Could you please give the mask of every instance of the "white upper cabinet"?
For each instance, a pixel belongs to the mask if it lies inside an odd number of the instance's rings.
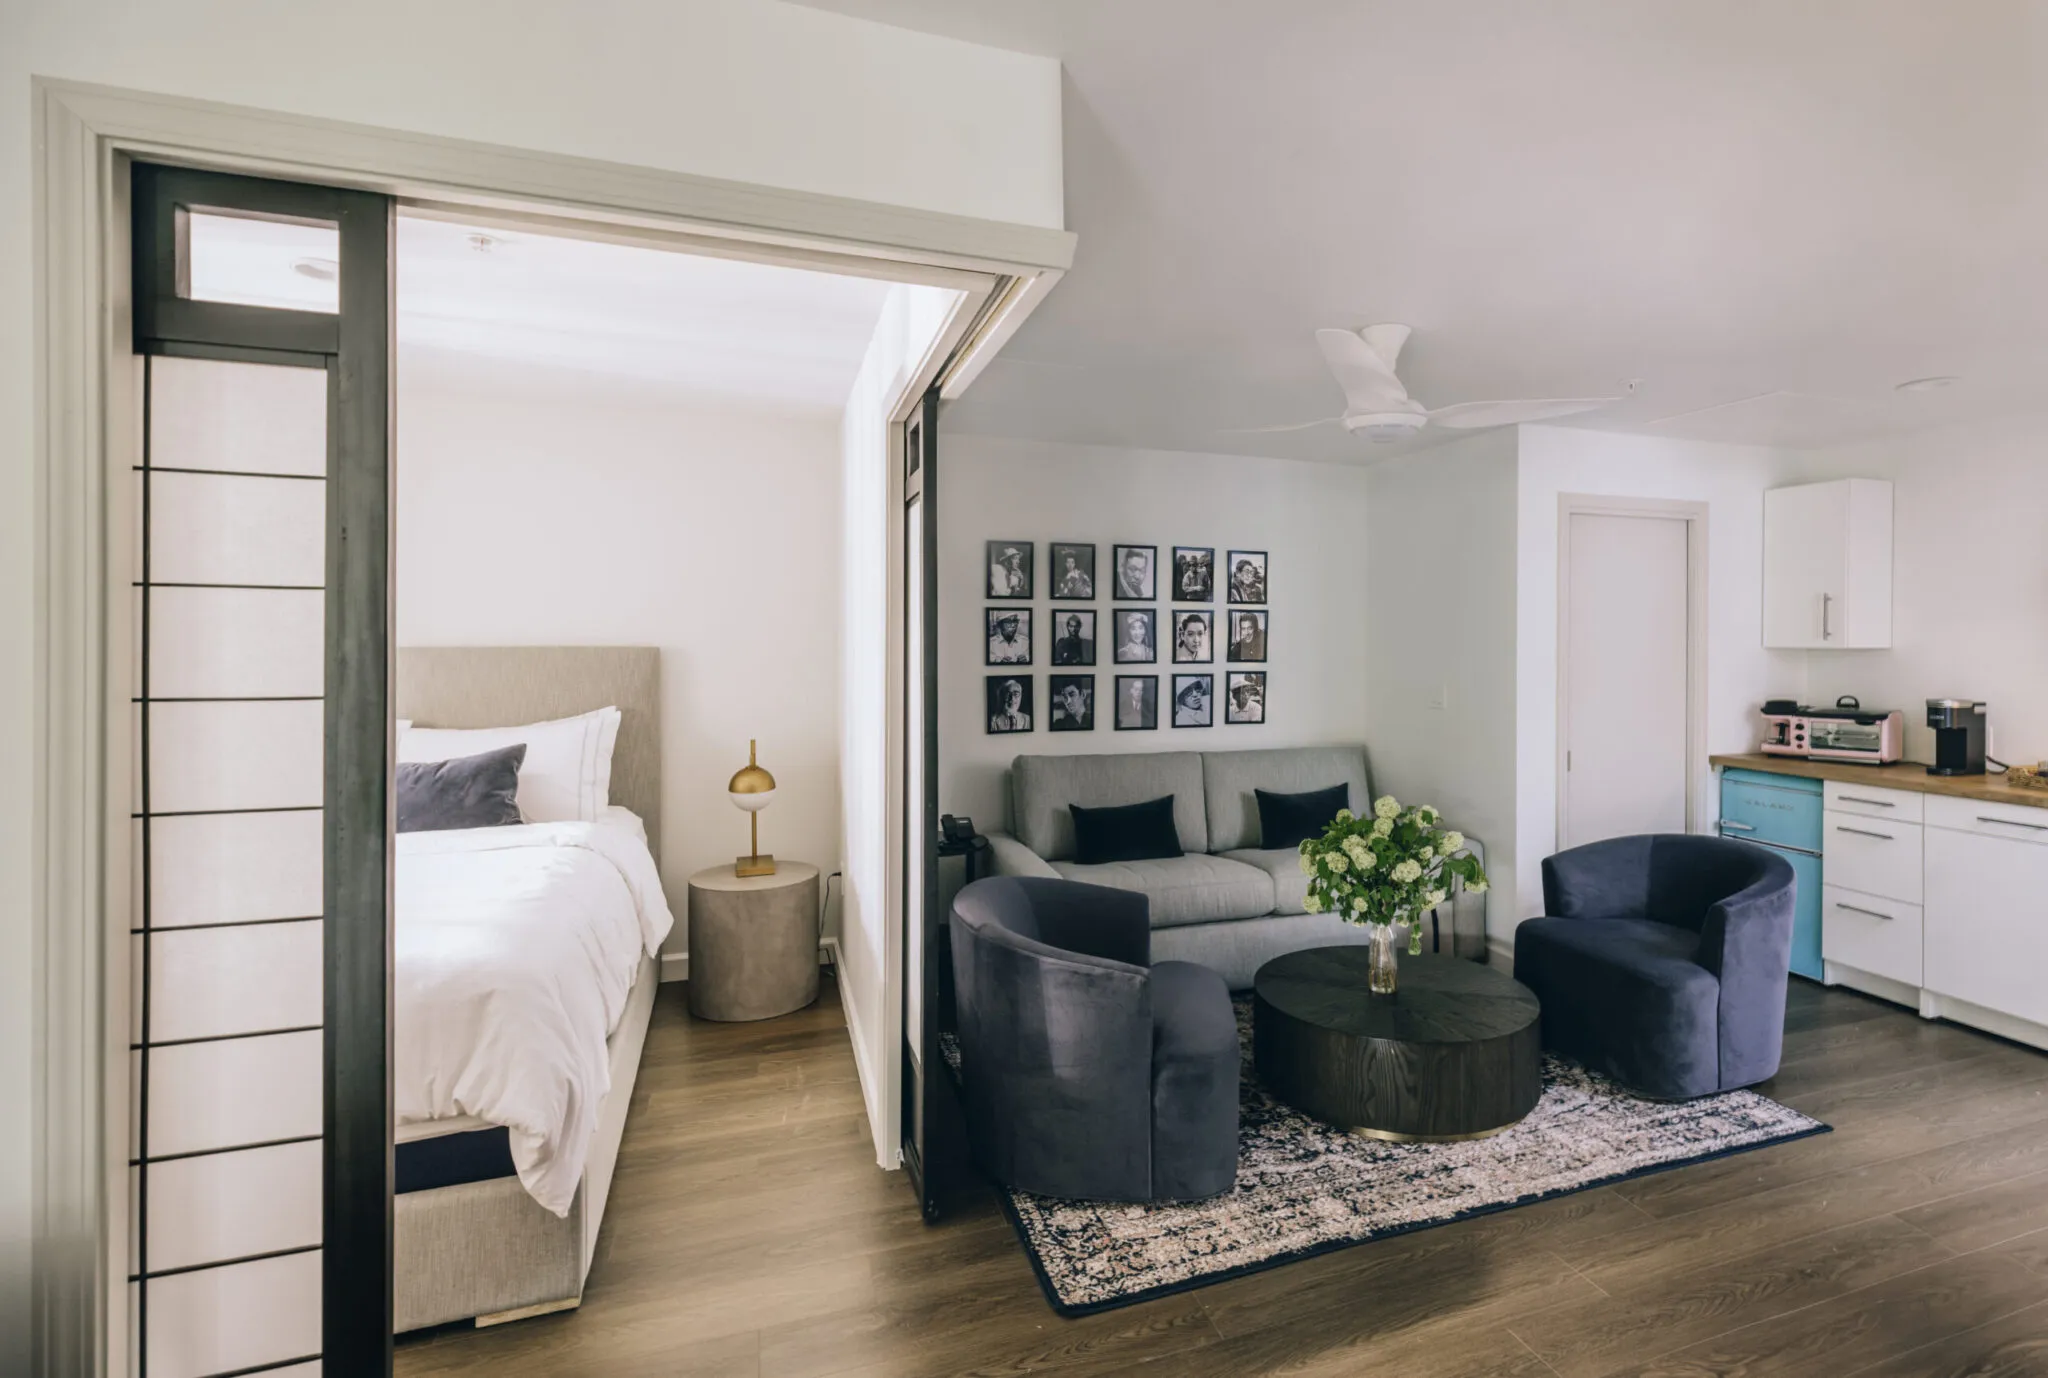
[[[1765,493],[1763,645],[1770,648],[1845,649],[1885,648],[1892,644],[1893,485],[1888,480],[1850,479],[1770,490]]]

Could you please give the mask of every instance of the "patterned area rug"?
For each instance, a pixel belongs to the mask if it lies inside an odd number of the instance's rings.
[[[1127,1305],[1366,1242],[1828,1131],[1830,1127],[1752,1091],[1739,1091],[1679,1104],[1643,1099],[1568,1060],[1546,1057],[1544,1095],[1524,1122],[1490,1139],[1448,1144],[1393,1144],[1336,1129],[1276,1101],[1259,1085],[1251,1064],[1250,1000],[1237,1000],[1242,1050],[1240,1154],[1236,1187],[1218,1198],[1185,1204],[1119,1205],[1001,1193],[1050,1302],[1061,1315],[1076,1316]]]

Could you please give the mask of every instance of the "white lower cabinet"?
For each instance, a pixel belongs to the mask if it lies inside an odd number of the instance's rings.
[[[2048,1026],[2048,811],[1930,798],[1925,836],[1925,987],[1932,995],[1949,997],[2033,1024]]]

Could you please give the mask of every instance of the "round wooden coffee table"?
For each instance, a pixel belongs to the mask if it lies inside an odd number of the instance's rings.
[[[1318,1118],[1371,1136],[1398,1141],[1450,1141],[1484,1137],[1510,1127],[1533,1109],[1542,1091],[1538,998],[1528,989],[1500,971],[1467,960],[1439,955],[1400,956],[1396,995],[1370,994],[1366,945],[1315,948],[1280,956],[1257,970],[1254,987],[1254,1061],[1260,1079],[1277,1097]]]

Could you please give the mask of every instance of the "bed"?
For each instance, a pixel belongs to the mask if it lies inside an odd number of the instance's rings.
[[[658,963],[614,933],[603,991],[564,990],[562,1002],[601,1000],[610,1031],[601,1052],[591,1045],[587,1009],[576,1040],[562,1033],[563,1057],[583,1058],[585,1079],[610,1089],[558,1112],[570,1149],[486,1117],[454,1113],[448,1086],[421,1087],[420,1059],[396,1049],[393,1087],[400,1109],[396,1151],[394,1328],[401,1332],[468,1319],[491,1324],[578,1306],[595,1249],[658,982]],[[400,838],[396,985],[400,1029],[421,1029],[423,992],[460,990],[464,921],[495,904],[546,904],[562,885],[617,906],[605,887],[628,894],[644,920],[647,884],[666,915],[657,873],[660,826],[659,656],[653,648],[402,648],[397,655],[396,714],[420,727],[484,728],[550,721],[616,705],[620,712],[609,791],[612,810],[594,823],[542,824],[454,833],[412,833]],[[547,1098],[547,1072],[462,1100],[507,1107]],[[529,1044],[505,1064],[516,1072],[537,1062]],[[536,1035],[514,1020],[498,1031],[530,1039]]]

